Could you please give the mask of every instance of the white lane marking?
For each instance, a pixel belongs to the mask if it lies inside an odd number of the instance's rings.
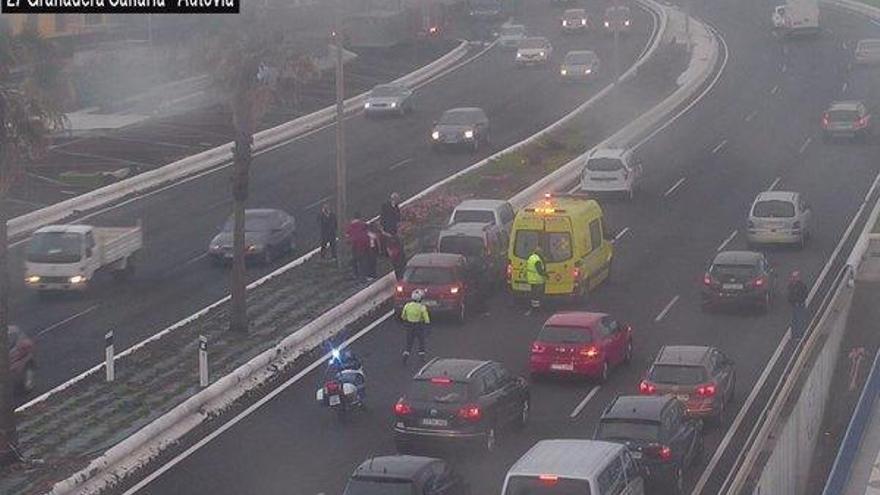
[[[97,210],[91,213],[67,222],[82,222],[94,217],[161,193],[213,173],[229,168],[232,164],[231,160],[215,167],[178,180],[157,189],[145,192],[126,200]],[[334,126],[334,121],[293,137],[289,140],[281,142],[267,148],[253,152],[254,158],[304,139],[312,135]],[[453,72],[475,60],[494,46],[495,41],[491,45],[480,51],[472,57],[452,66],[419,84],[412,87],[412,89],[419,89]],[[27,237],[8,246],[12,248],[27,242]],[[360,114],[360,110],[343,118],[347,120]],[[216,147],[225,146],[231,148],[231,144],[227,143]]]
[[[748,122],[752,121],[757,115],[758,114],[758,110],[754,110],[745,117],[745,121]]]
[[[303,210],[307,211],[321,205],[335,197],[335,195],[331,194],[320,199],[305,206]]]
[[[778,87],[780,86],[776,85],[771,89],[771,94],[773,94],[774,95],[778,93],[780,88]]]
[[[402,160],[393,164],[389,167],[389,170],[394,170],[401,167],[413,162],[413,158],[408,158],[403,160]]]
[[[766,190],[767,191],[773,191],[778,184],[780,183],[781,179],[781,177],[777,177],[770,185]]]
[[[713,34],[720,42],[724,49],[724,57],[720,68],[710,84],[694,99],[680,111],[642,139],[631,148],[635,150],[639,148],[652,139],[657,134],[665,129],[686,113],[698,103],[714,88],[724,71],[729,59],[729,53],[725,39],[713,28],[709,27]]]
[[[799,154],[803,154],[811,142],[812,141],[812,137],[808,137],[801,146],[799,150]]]
[[[587,404],[598,392],[601,388],[601,386],[594,386],[590,391],[584,398],[576,407],[570,414],[570,418],[574,419],[579,415]]]
[[[97,309],[101,305],[93,305],[93,306],[51,325],[42,330],[37,333],[36,337],[40,337],[55,330],[68,323]]]
[[[781,71],[782,73],[786,73],[787,69],[787,65],[783,63],[781,66]]]
[[[775,366],[781,354],[791,337],[790,327],[783,336],[776,350],[744,403],[741,407],[736,417],[716,449],[715,453],[702,473],[691,495],[700,495],[721,458],[755,399],[758,393],[763,387],[771,371]],[[833,261],[838,254],[846,240],[855,226],[858,219],[867,204],[869,199],[880,182],[880,173],[878,173],[863,200],[861,205],[855,214],[817,278],[808,294],[806,301],[807,306],[811,302],[824,278],[830,269]]]
[[[721,149],[725,147],[728,141],[725,139],[718,144],[713,148],[712,153],[713,154],[714,154],[718,153]]]
[[[201,254],[182,263],[179,268],[182,268],[188,266],[201,260],[208,256],[209,253],[205,252]]]
[[[738,231],[734,230],[721,244],[717,249],[716,251],[720,252],[721,251],[736,237]]]
[[[319,367],[325,364],[330,356],[329,352],[317,360],[246,409],[195,444],[150,474],[123,494],[128,495],[134,494],[220,435],[241,421],[285,390]],[[338,346],[338,349],[344,349],[371,331],[376,327],[391,317],[395,312],[389,311]]]
[[[842,93],[846,93],[846,92],[848,88],[848,82],[845,81],[843,84],[842,89]]]
[[[847,44],[844,40],[842,43],[842,49],[845,50],[847,49]]]
[[[629,227],[625,227],[614,237],[613,241],[616,242],[621,238],[627,233],[631,230],[630,229]]]
[[[664,319],[669,312],[675,304],[679,301],[680,297],[679,295],[675,295],[669,302],[655,318],[654,321],[659,322]]]
[[[677,181],[664,193],[664,197],[668,197],[669,196],[674,192],[687,180],[684,176]]]

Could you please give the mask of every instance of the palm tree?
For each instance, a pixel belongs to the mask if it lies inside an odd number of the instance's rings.
[[[62,129],[66,122],[59,103],[61,67],[51,44],[41,38],[38,34],[28,31],[14,37],[0,29],[0,203],[5,199],[10,190],[23,175],[26,163],[47,149],[47,137],[50,131]],[[7,339],[7,328],[9,324],[9,280],[7,219],[8,209],[0,207],[0,460],[3,464],[16,460],[17,437],[13,397],[13,385],[9,369],[10,364]]]
[[[219,28],[214,36],[210,36],[201,58],[206,62],[214,83],[223,96],[232,114],[234,133],[232,190],[233,200],[233,263],[230,280],[231,307],[229,328],[233,331],[246,332],[248,328],[246,298],[245,253],[245,206],[248,196],[253,137],[258,123],[275,96],[277,75],[286,72],[287,66],[291,61],[283,32],[278,26],[272,26],[268,18],[259,18],[254,15],[243,14],[232,19],[226,19],[214,27]]]

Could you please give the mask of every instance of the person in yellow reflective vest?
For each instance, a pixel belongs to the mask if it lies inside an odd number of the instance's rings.
[[[547,275],[542,255],[542,250],[540,246],[536,246],[526,262],[526,278],[531,290],[531,296],[530,307],[526,314],[529,315],[540,307],[545,290],[545,283]]]
[[[406,345],[402,354],[403,363],[406,364],[411,353],[415,341],[418,340],[419,347],[418,354],[421,360],[424,361],[426,356],[425,339],[425,325],[430,324],[430,316],[426,306],[421,302],[424,295],[424,291],[420,289],[415,289],[411,295],[411,301],[407,302],[402,309],[400,317],[406,332]]]

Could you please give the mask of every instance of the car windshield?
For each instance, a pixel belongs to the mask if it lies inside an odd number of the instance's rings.
[[[500,0],[470,0],[470,5],[475,8],[496,8],[500,5]]]
[[[623,168],[622,160],[615,158],[590,158],[586,164],[586,168],[591,171],[617,171]]]
[[[675,365],[654,365],[651,369],[648,378],[653,382],[663,384],[694,385],[702,383],[706,381],[706,370],[701,366]]]
[[[650,421],[630,420],[608,419],[604,419],[600,422],[596,438],[602,440],[626,440],[649,441],[658,441],[660,430],[660,426],[658,422]]]
[[[28,245],[27,256],[28,261],[36,263],[74,263],[80,261],[82,237],[80,233],[52,232],[47,232],[43,233],[37,233],[33,235]]]
[[[344,491],[344,495],[413,495],[413,486],[411,480],[390,478],[377,478],[360,477],[350,479]]]
[[[272,229],[272,216],[264,213],[258,214],[246,214],[245,219],[245,232],[265,232]],[[230,216],[227,220],[222,230],[224,233],[228,233],[232,232],[234,224],[234,217]]]
[[[495,216],[492,211],[482,210],[455,210],[453,217],[453,223],[465,223],[467,222],[495,224]]]
[[[564,12],[563,17],[567,19],[581,19],[585,17],[586,17],[586,12],[582,10],[572,10]]]
[[[474,125],[476,121],[474,112],[466,111],[453,111],[444,113],[439,120],[439,124],[454,125]]]
[[[858,51],[867,51],[880,50],[880,41],[876,40],[870,41],[863,41],[859,42],[858,47]]]
[[[516,36],[525,34],[525,26],[502,26],[500,29],[500,36]]]
[[[852,122],[858,120],[859,116],[858,111],[854,110],[833,110],[828,112],[829,120],[835,122]]]
[[[582,480],[545,475],[541,477],[531,476],[512,476],[508,479],[504,495],[591,495],[590,483],[586,480]]]
[[[591,343],[593,340],[591,331],[589,329],[574,327],[559,326],[545,325],[540,331],[537,338],[538,341],[550,343],[575,343],[582,344]]]
[[[758,201],[753,208],[753,216],[761,218],[790,218],[795,216],[795,209],[794,204],[788,201],[772,200]]]
[[[455,282],[454,270],[443,267],[410,267],[406,269],[403,278],[405,282],[412,284],[442,285],[451,284]]]
[[[569,233],[565,232],[552,232],[548,233],[535,230],[517,230],[514,245],[514,255],[519,258],[526,259],[531,255],[537,245],[541,245],[543,252],[543,258],[545,262],[561,262],[570,259],[572,255],[571,237]]]
[[[377,86],[371,90],[370,95],[376,97],[389,97],[400,96],[404,91],[402,87],[394,86]]]
[[[528,38],[519,43],[521,44],[518,46],[522,49],[541,49],[547,47],[547,41],[542,38]]]
[[[420,379],[412,382],[409,391],[408,398],[416,401],[426,401],[442,403],[457,403],[465,401],[468,396],[468,387],[466,383],[457,382],[449,380],[436,380]]]
[[[452,235],[450,236],[442,237],[439,242],[438,251],[442,253],[460,254],[469,258],[477,258],[483,256],[484,250],[483,242],[481,238],[458,235]]]
[[[564,63],[570,65],[589,65],[593,63],[595,56],[593,53],[569,53],[565,56]]]
[[[757,268],[752,265],[717,264],[712,266],[711,273],[712,275],[718,277],[733,277],[738,278],[747,277],[751,277],[756,274]]]

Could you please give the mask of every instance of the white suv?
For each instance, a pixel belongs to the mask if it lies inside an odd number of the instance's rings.
[[[587,192],[617,192],[626,194],[627,198],[632,199],[640,181],[643,171],[641,162],[635,159],[631,150],[619,148],[603,148],[593,150],[587,157],[581,177],[581,190]]]

